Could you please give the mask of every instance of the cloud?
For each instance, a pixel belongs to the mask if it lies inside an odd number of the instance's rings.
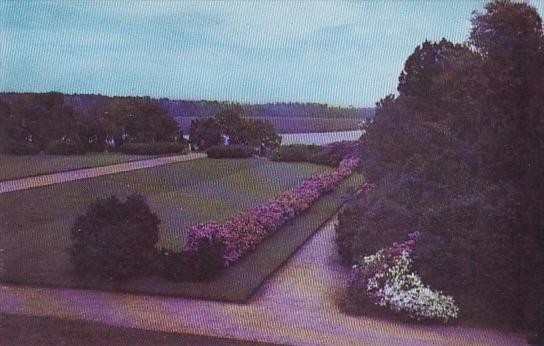
[[[154,1],[46,1],[1,2],[1,60],[0,89],[11,90],[86,92],[117,94],[133,94],[197,99],[210,98],[263,102],[276,100],[324,102],[360,105],[371,105],[381,97],[395,90],[398,75],[407,56],[424,40],[445,37],[460,42],[467,38],[472,10],[482,8],[483,1],[441,2],[428,1],[406,2],[387,1],[363,2],[341,1]]]

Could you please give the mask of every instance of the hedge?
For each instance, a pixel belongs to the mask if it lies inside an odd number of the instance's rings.
[[[218,145],[209,147],[206,152],[209,158],[214,158],[218,159],[223,158],[248,158],[253,156],[256,150],[251,146],[230,144],[232,145]]]
[[[75,155],[84,154],[88,151],[86,147],[80,143],[71,142],[57,141],[53,141],[47,148],[45,152],[48,154],[57,155]]]
[[[123,144],[117,148],[117,152],[118,151],[125,154],[140,155],[159,155],[164,154],[179,153],[184,152],[187,148],[187,144],[184,142],[156,142],[154,143],[127,143]]]

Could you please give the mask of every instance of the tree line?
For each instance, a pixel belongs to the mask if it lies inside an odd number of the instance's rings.
[[[444,39],[438,42],[425,41],[409,56],[399,77],[397,94],[387,96],[378,102],[374,120],[366,125],[364,173],[376,187],[343,210],[337,232],[337,246],[346,263],[353,263],[361,256],[368,255],[395,242],[401,242],[412,230],[422,230],[422,235],[414,251],[414,265],[425,281],[434,287],[454,296],[460,305],[462,318],[502,324],[517,328],[544,328],[544,186],[541,181],[544,174],[544,39],[541,18],[536,9],[528,4],[506,0],[498,0],[486,4],[483,12],[473,14],[470,35],[466,43],[457,44]]]
[[[62,93],[39,93],[12,94],[9,98],[0,99],[0,146],[4,152],[19,154],[40,152],[60,145],[69,146],[78,152],[93,151],[101,151],[119,146],[125,143],[141,143],[174,142],[182,141],[182,133],[176,121],[156,102],[148,98],[120,98],[100,107],[96,107],[91,111],[81,111],[69,104]]]

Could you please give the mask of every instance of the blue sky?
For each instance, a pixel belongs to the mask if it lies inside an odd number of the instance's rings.
[[[0,89],[7,91],[59,91],[69,93],[99,93],[111,95],[144,95],[184,99],[214,99],[256,103],[282,101],[321,102],[338,105],[371,106],[384,95],[395,91],[398,75],[407,56],[425,39],[437,40],[444,36],[458,43],[466,40],[470,27],[471,12],[482,8],[484,1],[392,1],[358,2],[347,1],[287,2],[221,2],[99,1],[87,2],[65,1],[50,2],[12,1],[0,0]],[[532,1],[543,14],[544,1]]]

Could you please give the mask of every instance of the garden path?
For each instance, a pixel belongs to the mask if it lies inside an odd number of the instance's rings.
[[[155,158],[96,167],[74,170],[60,172],[41,175],[10,180],[0,182],[0,194],[15,191],[50,185],[65,182],[90,178],[106,175],[129,171],[159,166],[177,162],[186,161],[202,158],[206,156],[204,153],[191,153],[182,155],[164,156]]]
[[[345,281],[347,272],[338,262],[333,242],[335,219],[324,225],[289,262],[277,271],[247,304],[237,304],[187,299],[65,289],[54,289],[7,286],[0,286],[0,312],[15,314],[24,314],[96,321],[114,325],[160,331],[216,336],[298,345],[420,345],[433,344],[468,345],[472,344],[505,345],[525,344],[521,336],[503,334],[497,331],[455,326],[436,326],[409,324],[366,317],[351,317],[340,312],[335,302],[337,295]]]

